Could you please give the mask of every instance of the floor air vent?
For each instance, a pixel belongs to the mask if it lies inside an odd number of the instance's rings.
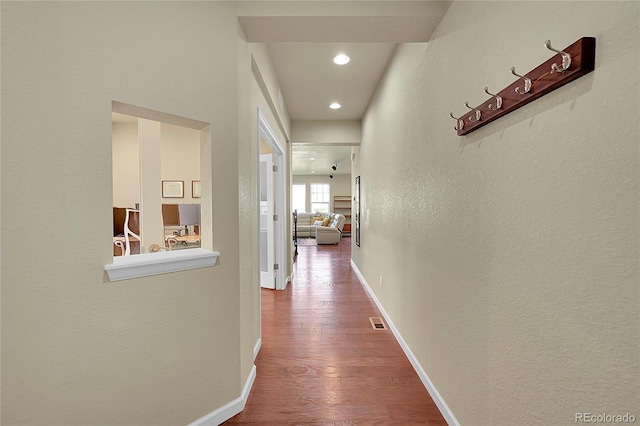
[[[380,317],[369,317],[369,319],[372,325],[373,329],[378,330],[386,330],[387,328],[386,326]]]

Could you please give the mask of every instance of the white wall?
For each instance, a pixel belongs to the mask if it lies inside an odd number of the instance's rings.
[[[175,199],[163,198],[162,203],[169,203],[200,204],[200,198],[194,198],[192,191],[192,181],[200,181],[200,131],[183,127],[162,123],[161,128],[162,150],[162,180],[180,180],[184,182],[184,198]]]
[[[113,156],[112,166],[113,184],[113,207],[127,207],[134,208],[136,204],[140,202],[140,169],[139,165],[140,161],[139,150],[137,121],[133,122],[114,122],[112,126]]]
[[[250,142],[250,84],[250,65],[237,59],[248,55],[246,43],[238,39],[238,25],[233,4],[220,2],[2,2],[2,12],[2,246],[13,248],[2,252],[2,423],[15,425],[50,424],[176,425],[189,423],[239,397],[252,362],[251,351],[244,362],[240,308],[245,289],[256,284],[240,273],[240,264],[257,264],[257,245],[240,245],[240,224],[247,216],[240,208],[242,194],[255,190],[245,149]],[[111,110],[113,100],[211,124],[210,192],[201,200],[214,215],[208,238],[221,255],[215,267],[113,283],[109,282],[102,265],[112,262],[112,165]],[[28,224],[19,234],[9,231],[16,223]]]
[[[400,45],[363,121],[363,139],[353,174],[362,176],[362,247],[353,246],[353,259],[370,284],[384,277],[384,287],[373,286],[377,296],[461,425],[574,424],[577,412],[639,415],[638,203],[639,79],[639,2],[454,2],[429,43]],[[526,72],[551,57],[543,44],[549,37],[556,48],[566,47],[585,35],[597,38],[595,71],[464,137],[456,136],[449,113],[463,114],[467,99],[472,105],[484,101],[483,86],[497,91],[514,81],[510,67]]]
[[[164,203],[200,203],[200,198],[192,198],[192,181],[200,179],[200,132],[196,130],[165,123],[161,123],[162,148],[161,153],[161,159],[162,180],[182,180],[184,184],[184,198],[178,199],[164,199]],[[140,202],[139,154],[138,129],[137,122],[114,122],[112,131],[113,143],[113,191],[114,207],[133,207]]]

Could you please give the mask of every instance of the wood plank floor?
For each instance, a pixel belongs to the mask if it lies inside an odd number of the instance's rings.
[[[224,424],[283,425],[446,425],[445,421],[415,372],[390,330],[374,330],[368,317],[381,317],[379,310],[361,285],[350,264],[350,238],[344,238],[339,245],[316,245],[314,240],[303,240],[299,246],[299,254],[294,267],[294,280],[285,291],[262,290],[262,348],[256,360],[257,376],[244,411]]]

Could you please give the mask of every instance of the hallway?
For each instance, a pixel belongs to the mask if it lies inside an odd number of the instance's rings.
[[[361,284],[350,264],[351,238],[343,238],[338,245],[316,245],[313,239],[300,241],[298,258],[294,266],[294,280],[285,291],[262,290],[262,348],[256,360],[257,376],[244,411],[225,423],[275,425],[294,424],[341,425],[371,424],[390,425],[447,425],[390,330],[374,330],[368,317],[382,317],[379,311]]]

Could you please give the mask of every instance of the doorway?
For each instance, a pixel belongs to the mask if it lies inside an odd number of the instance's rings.
[[[285,279],[285,240],[286,230],[285,197],[283,159],[283,150],[277,138],[259,109],[258,110],[259,180],[258,184],[259,192],[259,242],[260,280],[260,287],[279,290],[284,290],[287,283]]]

